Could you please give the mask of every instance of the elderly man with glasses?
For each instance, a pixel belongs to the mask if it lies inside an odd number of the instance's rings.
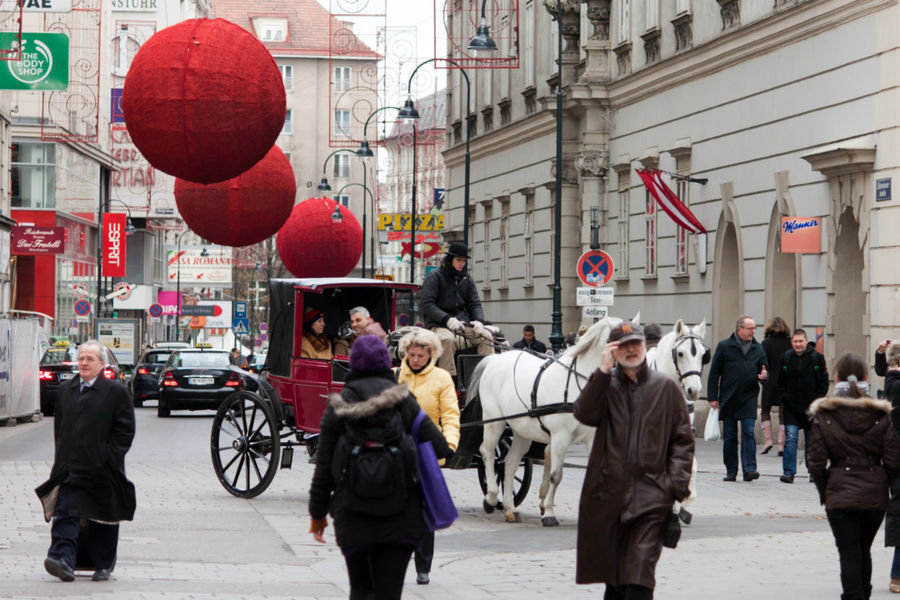
[[[756,444],[754,431],[757,412],[757,402],[760,386],[767,378],[767,356],[761,345],[754,338],[756,325],[754,319],[746,314],[737,319],[735,333],[718,343],[710,367],[708,383],[708,396],[710,407],[720,409],[719,417],[723,424],[723,458],[726,470],[724,481],[732,482],[736,480],[738,468],[738,422],[741,428],[740,455],[744,481],[749,482],[759,478],[756,461]]]

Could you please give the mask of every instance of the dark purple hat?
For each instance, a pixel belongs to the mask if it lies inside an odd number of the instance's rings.
[[[644,340],[645,338],[640,326],[635,323],[628,321],[623,321],[621,324],[613,328],[609,335],[608,340],[610,342],[625,342],[635,340]]]
[[[390,356],[385,345],[378,336],[372,335],[364,335],[357,338],[354,342],[351,349],[349,361],[350,370],[357,372],[372,372],[390,369],[392,365]]]

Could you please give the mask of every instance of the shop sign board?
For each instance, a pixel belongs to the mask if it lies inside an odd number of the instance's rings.
[[[23,12],[29,13],[63,13],[72,11],[72,0],[0,0],[0,11],[5,12],[11,12],[22,6]]]
[[[12,227],[11,244],[11,254],[16,255],[31,255],[58,254],[64,252],[65,242],[65,227],[53,227],[25,225]]]
[[[126,277],[126,234],[125,230],[127,217],[125,213],[107,213],[103,214],[102,238],[103,248],[102,275],[106,277]]]
[[[577,306],[612,306],[614,302],[614,293],[613,288],[603,288],[581,287],[576,289],[576,302]]]
[[[167,280],[174,285],[179,279],[179,269],[181,287],[230,287],[232,283],[232,273],[234,262],[232,249],[219,246],[181,248],[180,255],[178,248],[171,248],[167,250]],[[231,327],[229,322],[225,327]]]
[[[21,52],[18,60],[1,61],[0,66],[0,89],[29,90],[65,90],[69,83],[69,37],[64,33],[42,33],[22,32],[21,37]],[[11,48],[17,43],[18,32],[0,32],[0,47]]]
[[[133,365],[137,363],[137,357],[139,334],[139,321],[135,319],[105,318],[97,318],[97,340],[114,354],[119,363]]]

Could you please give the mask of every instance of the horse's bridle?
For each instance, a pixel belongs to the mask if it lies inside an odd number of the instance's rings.
[[[694,356],[697,351],[694,340],[704,349],[704,353],[709,351],[702,342],[702,338],[695,334],[691,333],[686,335],[682,335],[676,338],[671,349],[673,364],[680,381],[691,375],[696,375],[702,378],[702,365],[700,370],[693,370],[682,373],[678,365],[677,356],[677,350],[679,346],[687,340],[691,340],[691,352]]]

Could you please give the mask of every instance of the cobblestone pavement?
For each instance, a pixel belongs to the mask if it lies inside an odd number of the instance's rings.
[[[52,419],[0,428],[0,598],[31,599],[60,598],[113,598],[120,600],[283,598],[346,599],[348,591],[343,561],[329,527],[326,545],[316,544],[308,533],[307,491],[313,468],[296,452],[293,470],[279,472],[270,488],[255,500],[232,498],[218,483],[209,460],[210,413],[158,419],[152,406],[138,410],[138,435],[128,459],[128,472],[138,489],[138,509],[134,522],[122,524],[117,566],[110,583],[95,583],[82,576],[68,585],[45,574],[42,563],[49,541],[49,529],[32,489],[47,477],[52,459]],[[779,482],[780,460],[775,455],[758,457],[762,478],[752,483],[723,483],[720,444],[698,441],[698,496],[693,524],[685,528],[678,550],[664,550],[657,572],[657,600],[747,598],[785,600],[840,597],[837,552],[813,486],[802,476],[792,486]],[[506,524],[500,512],[485,515],[475,470],[445,472],[461,514],[454,527],[438,533],[431,585],[417,586],[410,568],[404,597],[415,599],[464,598],[468,599],[601,598],[603,586],[576,586],[574,576],[577,505],[584,470],[567,468],[557,499],[558,528],[540,526],[537,495],[540,467],[535,468],[535,483],[520,509],[524,523]],[[874,598],[886,598],[891,554],[879,533],[874,546]],[[571,450],[568,461],[576,465],[587,464],[583,446]]]

